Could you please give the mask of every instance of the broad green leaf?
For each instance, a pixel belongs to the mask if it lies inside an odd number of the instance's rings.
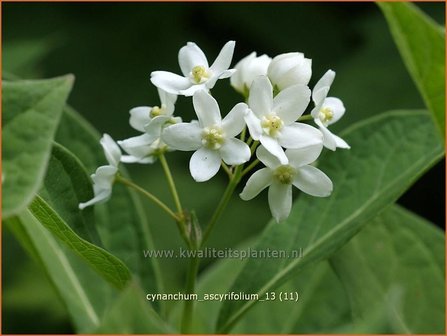
[[[406,66],[417,86],[424,100],[427,107],[431,111],[438,128],[445,139],[445,36],[444,27],[440,26],[413,4],[404,2],[378,2],[379,7],[381,8],[388,22],[391,32],[400,52]]]
[[[80,161],[71,153],[61,145],[54,142],[43,187],[38,193],[58,214],[80,237],[96,245],[101,246],[101,244],[98,233],[96,230],[93,208],[87,208],[83,211],[80,211],[78,206],[80,202],[93,198],[92,184],[90,179]]]
[[[78,236],[46,202],[37,195],[35,199],[29,206],[29,210],[39,223],[57,237],[84,260],[101,275],[112,284],[118,288],[124,288],[131,277],[130,273],[125,264],[117,258],[101,248],[92,244]]]
[[[99,324],[99,312],[96,306],[96,302],[90,299],[89,295],[87,294],[77,273],[69,259],[50,232],[40,224],[40,223],[28,209],[18,215],[7,220],[7,225],[13,231],[20,242],[24,242],[28,249],[32,251],[32,255],[45,266],[45,270],[52,281],[62,299],[66,305],[76,327],[81,333],[85,333],[95,329]]]
[[[113,190],[113,195],[107,203],[95,206],[95,223],[105,248],[118,257],[129,267],[132,272],[140,278],[143,289],[148,292],[163,292],[157,261],[153,259],[145,259],[142,251],[154,248],[148,224],[138,196],[121,185],[115,184]],[[97,167],[105,163],[105,159],[102,148],[99,143],[100,135],[89,123],[71,108],[66,107],[55,139],[67,148],[79,158],[89,172],[94,172]],[[120,167],[121,174],[127,175],[125,169]]]
[[[390,319],[395,322],[401,333],[420,334],[442,334],[445,330],[445,238],[443,232],[430,223],[399,207],[395,206],[384,212],[375,219],[350,242],[329,259],[338,276],[348,291],[354,315],[361,318],[366,318],[370,313],[370,307],[389,301],[388,293],[394,289],[400,293],[402,299],[390,309]]]
[[[31,202],[41,183],[44,176],[51,149],[52,142],[64,105],[73,83],[73,75],[46,80],[30,81],[3,82],[2,95],[2,156],[3,160],[2,181],[2,189],[3,193],[2,212],[4,218],[17,214]]]
[[[276,288],[296,274],[303,268],[325,259],[342,246],[361,229],[363,225],[394,201],[420,176],[443,156],[443,149],[427,111],[393,111],[364,121],[353,126],[342,135],[351,146],[350,150],[329,153],[322,158],[320,167],[334,182],[334,191],[329,198],[316,198],[301,194],[294,206],[289,219],[279,224],[270,223],[263,233],[255,249],[290,250],[304,249],[303,258],[278,260],[272,259],[250,259],[232,287],[231,291],[263,294]],[[219,317],[218,328],[219,332],[228,331],[255,302],[227,302],[223,306]]]
[[[161,334],[171,334],[175,332],[171,327],[167,325],[151,307],[149,303],[145,299],[145,294],[137,284],[131,283],[120,295],[109,308],[101,321],[100,327],[94,332],[98,334]]]

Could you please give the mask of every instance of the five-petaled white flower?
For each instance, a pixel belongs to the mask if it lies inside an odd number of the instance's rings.
[[[244,113],[248,106],[244,103],[238,103],[222,120],[219,107],[217,101],[208,93],[202,90],[195,93],[193,97],[193,103],[195,111],[198,117],[198,122],[194,121],[190,123],[181,123],[170,126],[164,129],[162,136],[162,140],[169,146],[175,149],[185,151],[195,151],[190,160],[189,168],[192,176],[196,181],[201,182],[206,181],[213,177],[219,170],[222,160],[229,165],[238,165],[247,162],[251,155],[250,150],[247,144],[240,140],[235,138],[244,128]]]
[[[91,205],[107,201],[110,197],[112,192],[112,188],[118,168],[121,157],[121,151],[119,147],[113,139],[108,134],[104,134],[100,141],[104,151],[107,160],[109,164],[98,168],[95,173],[91,175],[92,181],[93,179],[94,198],[84,203],[80,203],[79,207],[81,210]]]
[[[249,101],[249,110],[246,111],[245,120],[249,129],[251,137],[255,140],[259,140],[265,148],[279,159],[282,164],[286,164],[288,160],[282,147],[287,148],[302,148],[317,144],[322,143],[322,135],[320,131],[312,126],[296,122],[297,119],[302,115],[310,100],[310,91],[308,87],[301,84],[297,84],[287,88],[282,91],[273,99],[272,85],[266,76],[260,76],[254,80],[250,90]]]
[[[318,197],[324,197],[329,196],[332,191],[333,187],[332,183],[328,176],[320,170],[309,164],[315,161],[321,153],[323,146],[322,144],[300,149],[290,149],[286,151],[289,163],[285,165],[281,164],[276,157],[270,154],[265,148],[261,146],[257,149],[256,154],[258,158],[266,167],[255,172],[249,179],[240,196],[244,200],[249,200],[255,197],[265,188],[269,186],[268,195],[269,205],[272,215],[277,222],[284,220],[289,216],[292,205],[292,185],[304,192],[310,195]]]
[[[312,116],[315,122],[319,127],[323,135],[323,143],[326,148],[334,151],[337,147],[342,148],[349,149],[350,147],[343,139],[330,132],[327,127],[328,126],[338,121],[342,117],[345,112],[345,107],[340,99],[332,97],[327,97],[330,87],[335,77],[335,72],[329,69],[318,82],[313,89],[312,96],[315,106],[311,113]]]
[[[237,63],[235,67],[236,73],[230,77],[230,81],[231,85],[239,92],[245,96],[248,97],[249,90],[252,83],[255,78],[261,75],[267,75],[267,70],[272,59],[268,55],[263,55],[256,58],[256,52],[252,52],[251,54],[245,57]]]
[[[152,163],[157,159],[157,154],[164,150],[168,150],[167,146],[160,140],[161,133],[164,127],[183,121],[180,117],[173,117],[177,96],[158,89],[161,105],[152,107],[144,106],[134,108],[130,110],[130,118],[129,122],[132,127],[137,130],[144,133],[144,134],[126,139],[117,143],[130,155],[123,155],[120,162],[131,163]]]
[[[183,77],[170,72],[162,71],[154,71],[151,75],[151,81],[155,86],[173,94],[188,96],[192,96],[196,91],[203,90],[207,91],[213,88],[217,80],[230,77],[234,73],[234,69],[229,69],[232,59],[235,45],[235,41],[229,41],[223,47],[213,64],[209,66],[206,56],[200,48],[193,42],[188,42],[186,46],[182,47],[179,52],[178,58]]]
[[[312,63],[311,59],[305,58],[303,53],[295,52],[278,55],[273,58],[268,68],[268,76],[276,93],[296,84],[308,85],[311,77],[312,71],[311,67]]]

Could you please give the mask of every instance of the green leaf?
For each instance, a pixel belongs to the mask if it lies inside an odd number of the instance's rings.
[[[344,286],[349,289],[348,293],[353,311],[354,317],[367,318],[370,313],[371,307],[389,301],[389,293],[393,290],[400,292],[401,298],[396,305],[392,305],[389,315],[390,319],[395,323],[399,333],[420,334],[442,334],[445,330],[445,253],[444,249],[445,241],[443,232],[430,223],[399,207],[395,206],[380,215],[369,224],[348,244],[330,258],[330,262]]]
[[[79,237],[42,198],[36,196],[35,200],[29,205],[29,210],[36,219],[46,228],[89,264],[95,270],[102,276],[112,284],[118,288],[124,288],[127,282],[130,280],[131,276],[129,271],[123,262],[103,249],[92,244]]]
[[[380,2],[377,3],[382,10],[388,22],[391,32],[400,52],[406,66],[417,86],[428,108],[432,113],[437,126],[444,139],[445,137],[445,36],[444,27],[440,26],[413,4],[404,2]]]
[[[7,218],[20,212],[31,202],[43,179],[50,154],[52,142],[64,105],[73,83],[73,75],[46,80],[9,82],[4,80],[2,91],[3,96],[2,105],[2,142],[3,146],[2,151],[3,163],[2,182],[3,195],[2,210],[3,218]]]
[[[131,283],[121,294],[109,308],[101,321],[100,327],[94,333],[101,334],[171,334],[176,331],[166,324],[150,306],[145,299],[145,294],[135,283]]]
[[[114,184],[112,198],[104,204],[95,206],[95,223],[105,248],[118,257],[129,267],[133,274],[138,276],[144,289],[149,292],[162,292],[163,285],[161,281],[157,260],[144,258],[143,250],[154,249],[154,245],[145,214],[138,196],[120,184]],[[99,143],[100,135],[85,119],[72,109],[67,107],[64,112],[56,136],[56,140],[67,148],[79,158],[89,172],[94,172],[96,168],[106,162],[102,148]],[[120,172],[127,177],[125,168],[120,165]]]
[[[53,208],[64,221],[82,238],[96,245],[101,246],[100,238],[96,229],[93,209],[90,208],[80,211],[78,206],[80,202],[93,198],[92,184],[90,179],[80,161],[71,153],[61,145],[54,143],[45,178],[43,187],[38,193],[52,209]]]
[[[292,250],[303,249],[305,255],[301,258],[277,260],[273,259],[251,259],[246,265],[231,289],[236,292],[257,293],[261,296],[266,292],[276,288],[305,267],[325,259],[342,246],[385,207],[394,201],[424,172],[443,156],[443,150],[427,111],[395,111],[380,115],[355,125],[342,135],[351,146],[351,150],[338,151],[322,158],[320,167],[334,182],[334,192],[329,198],[316,198],[301,194],[294,206],[289,219],[279,224],[271,223],[264,231],[256,247],[259,250]],[[223,305],[219,319],[218,327],[220,332],[228,331],[255,302],[227,302]]]
[[[44,268],[58,291],[59,295],[66,305],[75,325],[82,334],[94,330],[99,324],[99,311],[96,301],[91,299],[85,289],[77,271],[70,260],[61,248],[51,233],[41,225],[29,210],[25,210],[16,217],[9,218],[6,222],[7,226],[12,229],[19,241],[24,244],[32,251],[32,255],[44,265]]]

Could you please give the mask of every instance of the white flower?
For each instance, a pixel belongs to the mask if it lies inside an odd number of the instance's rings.
[[[257,57],[255,51],[238,62],[235,67],[236,73],[230,78],[230,82],[233,87],[239,92],[245,96],[248,96],[249,89],[252,83],[255,78],[261,75],[267,75],[267,70],[272,59],[268,56],[264,55]]]
[[[93,182],[94,198],[84,203],[80,203],[79,207],[81,210],[94,204],[105,202],[110,198],[112,191],[112,187],[116,174],[118,171],[118,167],[121,157],[121,151],[119,147],[113,139],[108,134],[104,134],[100,141],[104,151],[107,160],[109,164],[98,168],[95,173],[91,175]]]
[[[312,72],[311,66],[313,60],[305,58],[303,53],[294,52],[292,53],[287,53],[279,55],[273,58],[268,68],[268,76],[276,92],[278,92],[284,89],[297,84],[307,85],[310,80]]]
[[[287,158],[282,147],[289,148],[301,148],[322,143],[322,135],[319,130],[311,126],[301,123],[294,122],[303,114],[310,100],[310,91],[308,87],[300,84],[294,85],[282,91],[273,99],[272,85],[266,76],[260,76],[254,80],[250,90],[249,101],[249,109],[246,114],[245,119],[250,132],[251,137],[255,140],[259,140],[264,147],[271,153],[277,157],[283,164],[287,164]]]
[[[342,148],[349,149],[350,147],[343,139],[330,132],[327,127],[328,126],[338,121],[342,117],[345,112],[345,107],[340,99],[332,97],[327,97],[330,87],[335,77],[335,72],[329,69],[316,84],[312,93],[312,98],[314,102],[315,106],[311,113],[312,116],[323,134],[323,142],[324,146],[331,150],[336,150],[337,147]]]
[[[118,143],[128,155],[123,155],[121,158],[121,162],[128,163],[135,163],[150,164],[155,162],[159,153],[168,150],[168,147],[163,143],[159,137],[154,140],[152,138],[149,134],[146,133],[139,136],[132,137],[118,142]]]
[[[197,90],[209,90],[213,88],[217,80],[230,77],[234,73],[234,69],[228,70],[232,59],[235,45],[235,41],[229,41],[223,47],[213,64],[209,66],[206,56],[200,48],[193,42],[188,42],[186,46],[182,47],[179,52],[178,58],[183,77],[170,72],[162,71],[156,71],[151,73],[151,80],[154,85],[172,94],[178,94],[186,96],[192,96]]]
[[[256,154],[258,158],[266,167],[255,172],[249,179],[240,196],[244,200],[249,200],[255,197],[265,188],[269,186],[268,195],[269,205],[272,215],[277,222],[284,220],[289,216],[292,205],[292,185],[304,192],[310,195],[318,197],[324,197],[329,196],[332,191],[333,187],[332,183],[328,176],[318,169],[308,164],[315,161],[320,154],[323,146],[321,144],[299,149],[290,149],[286,151],[289,163],[283,166],[275,156],[271,155],[265,148],[261,146],[257,149]]]
[[[166,92],[161,89],[158,89],[158,94],[161,102],[160,106],[141,106],[133,108],[129,111],[130,115],[129,124],[138,131],[143,132],[147,132],[153,139],[151,142],[156,140],[160,135],[161,129],[165,123],[170,121],[175,122],[180,122],[182,119],[173,117],[177,96]]]
[[[207,181],[217,173],[220,167],[222,159],[227,165],[238,165],[248,161],[251,155],[249,147],[244,142],[234,137],[241,132],[244,127],[244,113],[247,108],[247,104],[241,103],[237,104],[222,121],[219,107],[215,99],[209,94],[203,90],[195,93],[193,97],[193,102],[194,108],[198,117],[198,122],[194,121],[190,123],[181,123],[169,126],[165,129],[162,135],[162,140],[169,146],[175,149],[185,151],[195,151],[191,158],[189,166],[192,177],[199,182]]]
[[[120,162],[131,163],[153,163],[156,159],[158,154],[163,151],[170,149],[160,140],[161,133],[164,127],[183,121],[180,117],[173,117],[177,96],[158,89],[161,105],[152,107],[144,106],[134,108],[130,110],[130,118],[129,122],[132,127],[137,130],[144,133],[144,134],[126,139],[117,143],[130,155],[123,155]]]

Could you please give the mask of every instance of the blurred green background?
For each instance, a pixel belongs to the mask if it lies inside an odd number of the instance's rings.
[[[333,128],[338,131],[357,121],[390,109],[423,108],[423,103],[401,60],[379,9],[372,3],[108,3],[101,4],[86,3],[2,3],[3,61],[2,68],[5,76],[14,74],[22,78],[47,78],[73,72],[77,80],[68,102],[100,131],[108,133],[117,140],[138,134],[128,126],[129,109],[138,105],[159,105],[157,92],[148,79],[153,70],[166,70],[178,73],[177,55],[179,48],[189,41],[194,41],[203,49],[211,63],[225,42],[231,39],[237,41],[233,64],[252,51],[272,56],[289,51],[302,51],[314,61],[311,88],[329,67],[338,73],[330,94],[343,100],[347,109],[346,117]],[[41,269],[28,257],[8,232],[3,233],[3,333],[69,333],[73,331],[63,307]],[[216,247],[233,246],[260,231],[266,224],[270,216],[266,196],[262,195],[253,201],[245,203],[235,197],[212,237],[210,244]],[[199,217],[204,225],[225,187],[226,177],[223,173],[209,182],[200,184],[194,182],[187,171],[190,153],[177,153],[167,156],[186,207],[199,209]],[[401,204],[443,227],[444,223],[444,162],[436,166],[399,200]],[[156,208],[145,202],[156,246],[161,249],[175,248],[182,244],[174,224]],[[169,203],[170,198],[161,169],[156,164],[128,166],[133,179]],[[185,266],[181,261],[160,260],[167,283],[167,291],[178,290],[183,281]],[[242,99],[225,80],[218,83],[213,91],[224,113]],[[439,23],[444,24],[444,3],[424,3],[419,6]],[[193,112],[190,99],[179,98],[175,113],[186,119],[192,118]]]

